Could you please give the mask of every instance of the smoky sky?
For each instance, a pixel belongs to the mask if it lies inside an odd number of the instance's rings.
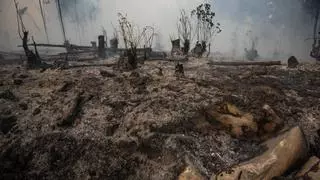
[[[83,23],[87,21],[91,21],[95,20],[99,12],[99,1],[101,0],[60,0],[61,9],[63,16],[71,20],[72,22],[77,23]],[[58,0],[54,0],[56,1]]]
[[[258,42],[257,47],[260,55],[266,57],[272,55],[275,47],[286,56],[290,55],[294,55],[305,58],[309,57],[309,53],[312,42],[304,40],[312,36],[313,23],[314,21],[310,11],[314,5],[306,6],[305,2],[319,2],[319,0],[205,0],[211,4],[216,15],[216,20],[221,23],[222,32],[215,38],[212,47],[212,52],[220,52],[227,55],[234,51],[238,57],[243,56],[243,49],[250,47],[250,39],[247,35],[248,31],[252,32],[252,36],[258,37]],[[83,45],[90,45],[90,41],[97,40],[98,36],[102,33],[102,28],[106,29],[109,36],[112,36],[115,27],[117,27],[117,13],[121,12],[128,15],[129,20],[141,27],[150,25],[155,27],[159,36],[157,44],[165,50],[170,50],[171,46],[170,39],[170,35],[177,34],[177,22],[181,8],[189,12],[204,0],[60,0],[67,38],[71,43]],[[0,42],[1,47],[6,47],[10,44],[10,48],[15,48],[20,42],[17,34],[15,10],[11,0],[0,0],[0,36],[1,40],[10,39],[10,43],[6,43]],[[38,42],[45,42],[45,36],[42,27],[42,22],[39,7],[36,0],[18,0],[22,7],[27,6],[29,15],[24,17],[25,23],[30,32]],[[46,21],[48,26],[50,43],[63,43],[62,35],[58,18],[58,13],[56,5],[56,0],[43,0]],[[41,28],[37,30],[36,25]]]

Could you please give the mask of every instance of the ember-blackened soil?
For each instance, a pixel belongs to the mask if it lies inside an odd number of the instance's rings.
[[[211,175],[263,152],[264,148],[258,144],[271,135],[259,134],[236,138],[231,136],[227,130],[206,121],[201,111],[206,108],[215,108],[218,103],[225,102],[232,103],[245,112],[252,113],[258,123],[263,117],[263,105],[268,104],[285,123],[285,129],[300,124],[311,147],[311,152],[319,156],[319,139],[318,135],[320,124],[320,65],[303,65],[296,69],[289,69],[285,66],[263,67],[226,67],[209,65],[206,60],[193,59],[184,64],[185,77],[175,77],[174,72],[174,62],[148,61],[137,70],[128,72],[121,72],[110,66],[96,66],[72,68],[65,70],[29,70],[13,65],[1,67],[0,72],[0,179],[165,179],[175,179],[187,165],[195,166],[206,178]],[[159,73],[159,68],[163,69],[163,77]]]

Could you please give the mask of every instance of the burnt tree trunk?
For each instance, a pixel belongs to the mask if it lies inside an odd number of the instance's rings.
[[[208,58],[211,52],[211,43],[209,43],[208,51],[207,56]]]
[[[144,47],[144,60],[147,60],[147,52],[145,44]]]
[[[106,58],[106,53],[105,49],[106,51],[105,44],[105,37],[102,35],[101,34],[98,38],[98,56],[101,58]]]
[[[201,56],[202,58],[203,54],[207,51],[207,42],[206,41],[202,41],[201,46],[202,46],[202,50],[201,54],[202,52]]]
[[[36,46],[35,47],[36,53],[38,54],[34,54],[29,48],[27,43],[28,41],[28,33],[30,32],[26,31],[22,33],[24,34],[22,41],[23,39],[23,48],[27,57],[27,68],[34,68],[41,64],[40,57],[39,59],[39,54],[37,53]]]
[[[318,23],[320,14],[320,10],[318,8],[315,15],[315,20],[313,30],[314,40],[313,44],[313,48],[316,48],[317,46],[317,37],[318,39],[317,35],[318,31],[317,33],[318,27]]]

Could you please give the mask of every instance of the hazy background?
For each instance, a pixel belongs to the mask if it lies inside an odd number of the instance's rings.
[[[213,43],[213,52],[219,52],[227,56],[235,56],[242,59],[244,52],[243,48],[250,48],[250,42],[248,36],[250,30],[250,36],[258,36],[258,41],[257,48],[261,56],[265,58],[271,58],[275,50],[279,51],[286,58],[291,54],[303,59],[309,59],[309,53],[312,41],[305,41],[305,39],[312,36],[312,30],[313,20],[303,11],[300,0],[213,0],[209,1],[212,5],[217,15],[216,18],[221,23],[223,31],[216,38]],[[176,24],[178,19],[180,9],[185,9],[189,12],[203,1],[201,0],[62,0],[62,6],[63,18],[65,25],[67,38],[72,44],[90,45],[90,41],[97,40],[98,35],[102,34],[102,27],[106,28],[109,38],[113,35],[113,29],[112,24],[117,27],[117,13],[119,12],[128,14],[129,19],[141,27],[148,25],[155,26],[161,37],[157,39],[165,51],[171,48],[169,35],[177,34]],[[17,33],[17,26],[16,17],[13,0],[0,0],[0,50],[15,50],[21,42]],[[26,27],[35,38],[38,43],[47,43],[42,22],[38,0],[18,0],[20,7],[28,7],[26,14],[23,17]],[[50,43],[63,43],[62,34],[55,0],[43,0],[45,13],[45,18],[47,22],[49,38]]]

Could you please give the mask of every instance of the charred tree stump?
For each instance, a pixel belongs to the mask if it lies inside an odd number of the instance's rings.
[[[211,52],[211,43],[209,43],[208,51],[207,56],[208,58]]]
[[[188,55],[188,53],[190,49],[190,40],[185,40],[184,43],[183,51],[184,55]]]
[[[147,52],[145,44],[144,47],[144,60],[147,60]]]
[[[180,50],[180,39],[175,39],[177,40],[173,40],[171,41],[172,45],[171,55],[173,55],[179,52]]]
[[[158,76],[163,76],[163,71],[161,67],[159,67],[158,70]]]
[[[192,51],[193,55],[199,58],[203,55],[202,54],[203,50],[201,49],[203,49],[201,44],[200,44],[198,41]]]
[[[137,67],[137,48],[135,47],[130,48],[132,49],[127,50],[128,61],[128,65],[129,64],[131,69],[136,69]]]
[[[105,39],[103,35],[100,35],[98,38],[98,56],[101,58],[106,58],[106,53],[105,49],[106,51],[105,44]]]
[[[201,56],[207,51],[207,45],[206,41],[202,41],[201,46],[202,47]]]
[[[97,45],[96,41],[91,41],[91,44],[93,49],[97,49]]]
[[[184,69],[183,64],[177,63],[175,67],[175,74],[178,76],[184,76]]]
[[[288,68],[296,68],[299,64],[299,63],[296,57],[295,56],[291,56],[288,60]]]
[[[119,43],[117,38],[114,38],[110,40],[110,47],[113,52],[116,52],[118,49],[118,45]]]

